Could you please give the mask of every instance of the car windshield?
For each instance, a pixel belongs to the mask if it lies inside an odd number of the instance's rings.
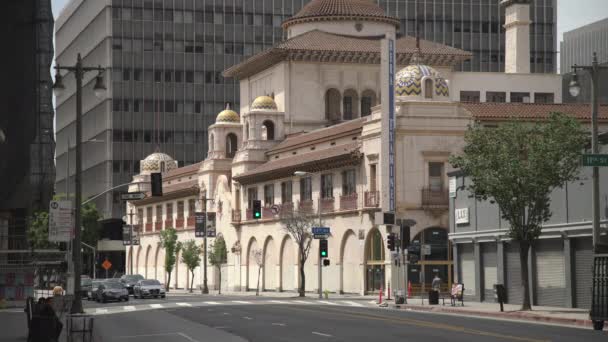
[[[157,280],[146,280],[141,282],[142,285],[160,285],[160,282]]]
[[[122,289],[125,287],[121,284],[116,282],[111,282],[111,281],[109,282],[105,282],[104,286],[109,289]]]
[[[97,281],[93,280],[91,285],[93,286],[91,287],[97,287],[102,283],[104,282],[102,281]]]

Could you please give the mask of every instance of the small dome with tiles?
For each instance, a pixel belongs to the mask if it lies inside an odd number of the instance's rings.
[[[449,88],[448,81],[445,79],[432,67],[420,64],[413,64],[404,68],[397,73],[395,79],[395,96],[406,97],[412,96],[415,97],[421,97],[435,99],[445,99],[449,98]],[[422,89],[429,85],[432,87],[430,90]],[[426,80],[431,80],[431,82],[427,82]]]
[[[258,96],[253,102],[251,106],[250,111],[254,112],[255,111],[278,111],[278,108],[276,103],[272,97],[268,96]]]
[[[140,163],[141,174],[148,174],[160,172],[162,173],[178,168],[178,162],[176,161],[170,156],[164,153],[159,152],[155,152],[148,156],[143,160]]]
[[[238,114],[230,108],[230,104],[227,104],[226,109],[222,111],[217,115],[216,119],[216,123],[238,123],[240,122],[240,118]]]

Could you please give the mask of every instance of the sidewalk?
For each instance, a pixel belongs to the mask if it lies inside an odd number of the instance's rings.
[[[500,312],[500,305],[496,303],[464,302],[464,306],[451,306],[448,299],[445,305],[428,305],[426,298],[423,304],[420,298],[409,298],[408,304],[396,305],[389,301],[389,307],[404,310],[454,314],[476,316],[490,318],[514,320],[529,321],[570,326],[587,327],[592,328],[592,323],[589,317],[589,310],[572,308],[554,307],[533,306],[531,311],[520,311],[521,305],[504,304],[504,312]]]
[[[172,289],[166,294],[169,296],[199,296],[218,295],[218,290],[210,290],[208,295],[203,295],[200,289],[195,289],[190,294],[189,290],[179,289]],[[345,294],[329,293],[329,299],[357,299],[378,300],[378,295],[368,295],[364,296],[357,294]],[[298,293],[293,291],[287,292],[263,291],[259,291],[259,297],[292,298],[299,298]],[[222,290],[221,296],[232,296],[255,297],[255,291],[226,291]],[[306,298],[317,298],[317,292],[306,292]]]

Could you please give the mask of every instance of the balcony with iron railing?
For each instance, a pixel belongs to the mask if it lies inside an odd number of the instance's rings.
[[[146,223],[145,224],[145,232],[152,232],[153,230],[153,225],[151,221],[150,221]]]
[[[351,193],[353,194],[344,195],[340,196],[340,210],[343,211],[352,210],[356,210],[358,207],[357,203],[358,199],[358,194],[356,193]]]
[[[332,212],[335,210],[334,206],[335,202],[335,198],[331,197],[332,198],[323,198],[319,201],[321,201],[321,212],[323,213],[327,213]]]
[[[157,221],[154,223],[155,229],[155,231],[161,231],[162,229],[162,221]]]
[[[271,207],[263,207],[262,210],[262,218],[265,219],[270,219],[274,218],[275,215],[274,214],[272,211]]]
[[[248,209],[250,208],[246,209],[246,220],[253,220],[253,209]]]
[[[182,217],[177,217],[175,221],[175,228],[178,229],[183,229],[184,227],[184,218]]]
[[[195,226],[195,217],[193,216],[189,216],[187,219],[187,228],[194,228]]]
[[[311,200],[302,200],[304,201],[300,201],[298,206],[298,210],[303,213],[313,213],[314,202]]]
[[[449,204],[449,193],[447,189],[439,188],[434,188],[426,187],[421,190],[421,203],[423,208],[436,209],[447,209]]]
[[[366,191],[364,195],[364,206],[367,208],[375,208],[379,206],[379,191]]]
[[[170,228],[175,228],[174,225],[173,219],[168,219],[164,221],[164,223],[165,229]]]
[[[294,209],[294,205],[293,202],[286,202],[281,204],[280,213],[282,215],[288,215],[292,214]]]
[[[232,212],[232,222],[235,223],[240,223],[241,221],[241,210],[239,209],[233,209]]]

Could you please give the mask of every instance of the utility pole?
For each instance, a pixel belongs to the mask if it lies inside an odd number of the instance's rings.
[[[129,243],[130,247],[129,253],[130,259],[129,264],[130,262],[130,274],[132,275],[134,274],[133,267],[133,215],[134,217],[133,209],[130,209],[130,211],[128,215],[129,216],[130,226],[130,231],[129,238],[130,242]]]
[[[202,289],[203,294],[208,294],[209,292],[208,286],[207,271],[207,226],[206,228],[207,222],[207,201],[206,194],[204,191],[202,198],[203,213],[205,217],[205,221],[204,242],[204,250],[203,273],[203,291]]]
[[[319,299],[322,299],[322,259],[320,251],[318,254],[318,295]],[[321,227],[321,214],[322,200],[321,195],[319,195],[318,206],[318,217],[319,223],[318,227]],[[319,251],[321,247],[321,239],[318,239],[319,243]]]
[[[576,73],[579,70],[586,70],[590,74],[591,80],[591,123],[592,137],[591,144],[592,154],[599,154],[598,131],[599,83],[600,69],[608,70],[608,66],[599,65],[597,58],[597,54],[594,52],[591,66],[583,66],[575,65],[571,67],[574,69],[574,74],[570,83],[569,88],[570,94],[575,97],[579,95],[580,91],[580,86],[578,83],[578,77]],[[599,182],[599,166],[592,166],[592,225],[593,249],[595,253],[599,253],[600,243],[600,205]]]

